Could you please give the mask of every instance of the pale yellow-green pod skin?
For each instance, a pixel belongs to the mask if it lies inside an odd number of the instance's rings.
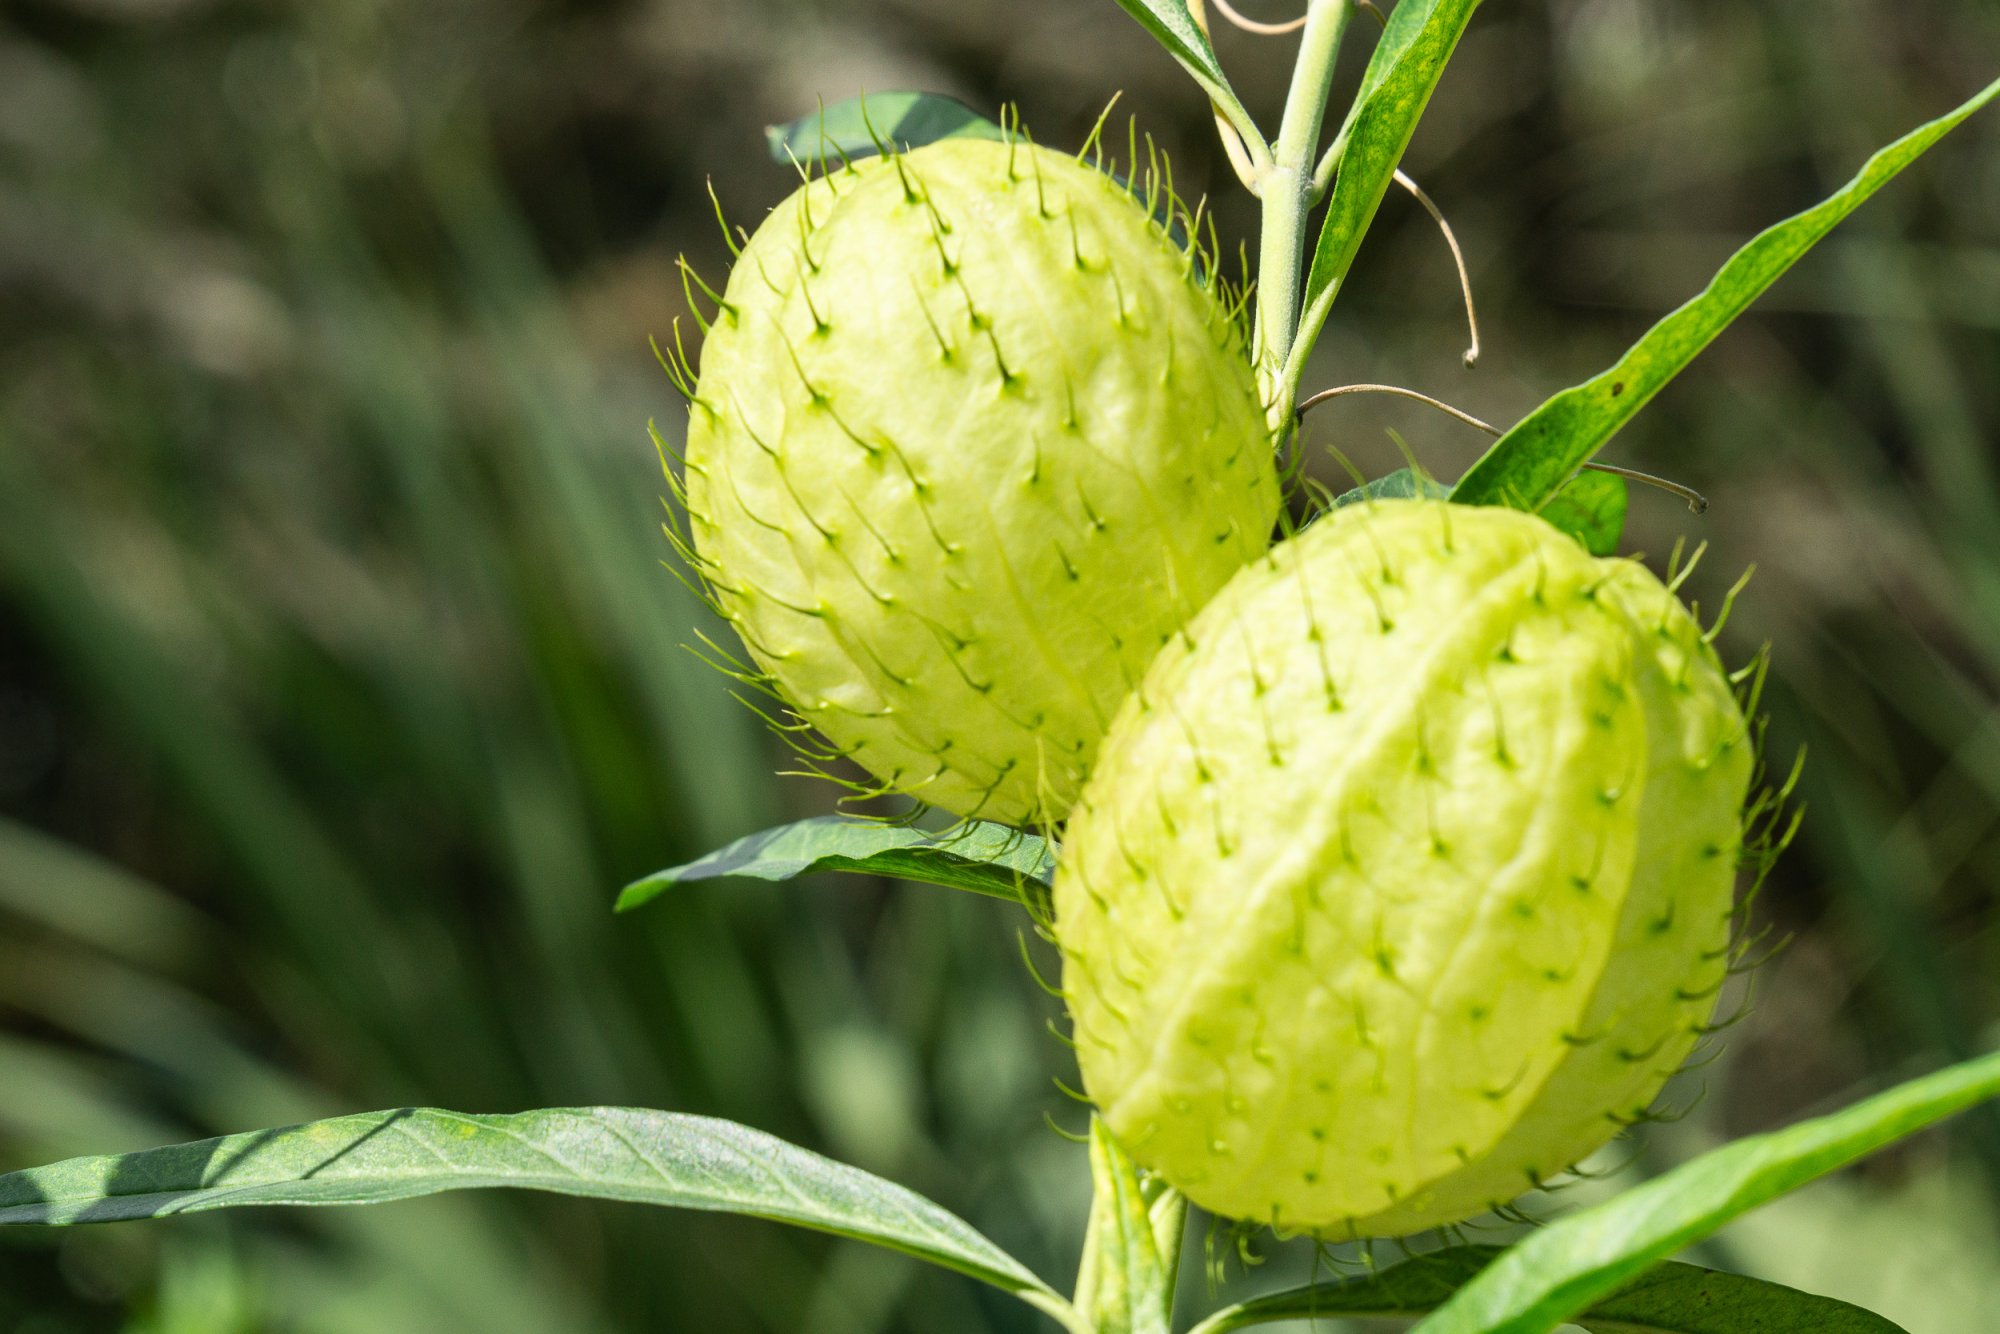
[[[703,354],[686,450],[686,490],[696,551],[720,607],[787,702],[884,785],[957,813],[1023,825],[1055,821],[1068,811],[1115,709],[1162,643],[1271,538],[1279,492],[1267,429],[1239,327],[1191,272],[1191,261],[1114,179],[1061,153],[981,140],[954,140],[836,170],[794,194],[759,228],[735,266]]]
[[[1698,1039],[1727,974],[1734,881],[1753,746],[1729,682],[1689,613],[1637,562],[1599,559],[1534,515],[1426,501],[1384,501],[1337,510],[1243,571],[1158,658],[1117,719],[1069,826],[1055,885],[1057,931],[1085,1089],[1133,1157],[1215,1213],[1336,1237],[1402,1235],[1474,1216],[1578,1162],[1646,1108]]]

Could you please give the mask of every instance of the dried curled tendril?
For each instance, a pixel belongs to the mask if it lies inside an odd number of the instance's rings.
[[[1461,359],[1468,370],[1476,367],[1482,350],[1478,319],[1469,273],[1462,249],[1442,210],[1412,177],[1398,168],[1393,181],[1415,199],[1437,226],[1451,253],[1464,302],[1469,340]],[[1503,431],[1438,399],[1407,388],[1383,384],[1352,384],[1324,390],[1307,397],[1295,410],[1299,420],[1313,407],[1339,396],[1358,393],[1392,394],[1427,404],[1496,438]],[[1709,502],[1701,493],[1669,479],[1593,460],[1582,466],[1663,490],[1680,497],[1695,515],[1706,512]],[[1281,22],[1258,21],[1239,12],[1229,0],[1212,0],[1217,13],[1238,29],[1258,36],[1278,36],[1301,30],[1308,19],[1304,16]],[[1356,8],[1367,12],[1380,24],[1387,24],[1383,12],[1369,0],[1355,0]],[[1204,0],[1195,0],[1191,7],[1204,32],[1208,31]],[[1232,151],[1240,176],[1254,189],[1254,177]],[[1222,124],[1225,147],[1232,147],[1229,126]]]
[[[1239,12],[1226,0],[1213,0],[1216,10],[1232,25],[1244,31],[1257,35],[1282,35],[1301,29],[1307,21],[1305,16],[1278,23],[1263,22],[1249,18]]]
[[[1384,384],[1361,383],[1334,387],[1314,393],[1300,403],[1296,411],[1300,418],[1313,408],[1336,397],[1362,393],[1386,394],[1405,398],[1425,404],[1485,433],[1497,437],[1504,434],[1502,430],[1460,409],[1426,394],[1399,386]],[[1644,472],[1590,460],[1581,466],[1587,469],[1608,473],[1674,494],[1686,502],[1691,512],[1697,514],[1705,513],[1710,503],[1702,494],[1682,484]]]

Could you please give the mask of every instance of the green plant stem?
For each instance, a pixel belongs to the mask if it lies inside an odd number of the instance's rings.
[[[1173,1315],[1175,1293],[1187,1227],[1188,1202],[1180,1192],[1160,1182],[1148,1206],[1149,1216],[1165,1282],[1166,1312],[1169,1317]]]
[[[1263,202],[1256,319],[1259,374],[1271,415],[1270,425],[1283,439],[1291,427],[1290,394],[1283,390],[1283,374],[1300,324],[1308,219],[1321,191],[1315,184],[1315,161],[1340,43],[1355,8],[1350,0],[1311,0],[1277,139],[1268,158],[1254,151],[1263,144],[1253,125],[1244,134],[1256,160],[1255,186]],[[1132,1328],[1135,1304],[1163,1325],[1171,1319],[1173,1287],[1186,1225],[1186,1203],[1176,1192],[1158,1187],[1144,1203],[1149,1245],[1108,1245],[1112,1220],[1123,1215],[1130,1228],[1132,1200],[1118,1198],[1137,1182],[1126,1161],[1093,1124],[1094,1158],[1109,1156],[1105,1163],[1095,1163],[1092,1219],[1081,1260],[1074,1310],[1093,1329],[1102,1324],[1104,1293],[1113,1293],[1125,1309],[1111,1316],[1121,1331]],[[1149,1276],[1130,1272],[1133,1250],[1150,1251]],[[1107,1266],[1126,1270],[1114,1277],[1104,1273]]]
[[[1093,1117],[1089,1139],[1093,1187],[1092,1207],[1073,1306],[1094,1334],[1169,1334],[1186,1213],[1185,1199],[1161,1180],[1144,1176],[1098,1118]]]
[[[1029,1291],[1019,1294],[1021,1300],[1031,1307],[1047,1315],[1064,1329],[1067,1334],[1097,1334],[1096,1330],[1086,1317],[1071,1304],[1056,1296]]]
[[[1314,201],[1314,162],[1340,43],[1353,12],[1352,0],[1311,0],[1271,165],[1257,177],[1263,208],[1258,270],[1258,366],[1275,430],[1287,428],[1289,412],[1278,387],[1299,326],[1308,216]]]

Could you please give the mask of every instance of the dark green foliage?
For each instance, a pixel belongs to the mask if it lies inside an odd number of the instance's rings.
[[[1443,498],[1449,495],[1450,488],[1408,466],[1391,472],[1341,494],[1334,502],[1336,508],[1367,501],[1380,499]]]
[[[948,138],[969,137],[1004,140],[1002,128],[957,100],[937,94],[898,92],[874,94],[825,106],[820,112],[765,129],[770,155],[779,163],[818,166],[873,156],[888,146],[896,151],[906,151]]]
[[[1507,504],[1535,510],[1759,296],[1832,229],[1931,146],[2000,94],[2000,80],[1995,80],[1952,111],[1913,130],[1871,156],[1852,180],[1812,208],[1762,231],[1733,255],[1704,291],[1660,321],[1614,365],[1585,382],[1551,398],[1507,432],[1455,486],[1453,496],[1467,504]]]
[[[1559,530],[1572,534],[1592,555],[1605,556],[1617,554],[1628,510],[1628,485],[1622,477],[1597,471],[1583,471],[1574,477],[1537,512]]]
[[[1324,218],[1306,279],[1304,337],[1312,338],[1326,318],[1329,303],[1336,299],[1415,130],[1455,48],[1481,0],[1408,0],[1396,6],[1364,73],[1359,93],[1334,142],[1335,168]]]
[[[1898,1325],[1853,1305],[1744,1276],[1683,1263],[1667,1263],[1655,1268],[1575,1318],[1574,1324],[1595,1334],[1799,1334],[1903,1334]],[[1502,1255],[1501,1247],[1466,1245],[1421,1254],[1374,1273],[1364,1273],[1251,1299],[1198,1326],[1195,1334],[1215,1334],[1283,1321],[1351,1317],[1416,1317],[1433,1311]]]
[[[839,871],[887,877],[969,891],[1043,909],[1055,859],[1047,840],[1013,828],[980,821],[962,822],[939,834],[901,825],[827,815],[749,835],[685,865],[663,870],[627,886],[617,901],[618,911],[634,909],[679,886],[717,878],[740,877],[784,881],[817,871]]]
[[[1584,1312],[1660,1262],[1737,1217],[1932,1124],[2000,1094],[2000,1053],[1896,1086],[1839,1112],[1764,1135],[1742,1138],[1592,1208],[1565,1217],[1519,1243],[1459,1291],[1422,1327],[1425,1334],[1535,1334]]]
[[[920,1195],[727,1120],[636,1109],[598,1107],[540,1110],[504,1116],[481,1116],[410,1107],[127,1154],[80,1159],[0,1176],[0,1225],[59,1225],[115,1222],[257,1205],[353,1205],[397,1201],[453,1189],[515,1187],[709,1212],[739,1213],[865,1240],[936,1263],[1009,1291],[1050,1293],[1040,1281],[970,1227]]]
[[[1616,555],[1628,505],[1628,488],[1620,476],[1587,470],[1579,474],[1538,512],[1555,527],[1574,536],[1592,555]],[[1343,493],[1333,501],[1336,508],[1368,500],[1400,498],[1445,498],[1453,488],[1406,466]]]

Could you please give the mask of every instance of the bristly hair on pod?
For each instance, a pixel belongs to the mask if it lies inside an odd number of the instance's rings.
[[[1760,711],[1771,662],[1771,643],[1762,643],[1743,665],[1728,673],[1742,721],[1737,733],[1721,738],[1711,762],[1727,749],[1748,744],[1753,758],[1752,775],[1741,818],[1741,843],[1734,853],[1749,882],[1735,901],[1727,954],[1730,976],[1752,972],[1789,944],[1789,936],[1753,955],[1771,934],[1771,926],[1752,930],[1752,917],[1763,887],[1776,864],[1796,836],[1804,816],[1804,804],[1795,798],[1807,755],[1801,746],[1783,778],[1773,779],[1765,744],[1769,716]],[[1698,601],[1690,606],[1703,645],[1713,647],[1721,635],[1739,598],[1755,575],[1755,565],[1748,567],[1726,591],[1720,610],[1706,626],[1701,626]],[[1704,541],[1688,553],[1684,538],[1677,540],[1669,556],[1666,586],[1675,595],[1684,586],[1708,549]],[[1742,1016],[1739,1012],[1732,1020],[1708,1026],[1717,1031],[1729,1027]]]
[[[1211,1296],[1218,1294],[1230,1278],[1232,1261],[1239,1273],[1246,1273],[1261,1266],[1266,1260],[1256,1251],[1256,1243],[1267,1230],[1261,1222],[1229,1219],[1209,1214],[1203,1240],[1204,1277]]]
[[[1603,1165],[1589,1156],[1619,1128],[1685,1113],[1648,1105],[1688,1055],[1710,1056],[1733,1017],[1714,1007],[1744,949],[1737,862],[1759,879],[1796,819],[1787,811],[1797,775],[1769,784],[1752,753],[1764,730],[1755,716],[1762,655],[1731,680],[1713,658],[1721,614],[1705,625],[1637,561],[1593,557],[1528,516],[1421,501],[1369,499],[1290,550],[1292,560],[1318,562],[1314,595],[1276,554],[1251,568],[1188,629],[1195,643],[1149,674],[1152,719],[1127,712],[1079,809],[1057,888],[1080,1059],[1109,1126],[1132,1137],[1130,1151],[1207,1207],[1277,1231],[1418,1233],[1485,1207],[1505,1218],[1522,1192],[1565,1188]],[[1200,850],[1200,824],[1226,790],[1341,740],[1338,718],[1301,746],[1327,666],[1319,624],[1329,612],[1364,633],[1371,619],[1416,655],[1432,633],[1464,636],[1469,656],[1461,667],[1454,691],[1457,722],[1434,734],[1433,695],[1402,695],[1401,677],[1378,662],[1364,680],[1405,712],[1404,749],[1385,758],[1382,785],[1356,780],[1371,795],[1400,783],[1401,830],[1430,824],[1432,845],[1477,864],[1514,846],[1478,824],[1486,804],[1461,795],[1443,816],[1440,793],[1490,769],[1496,795],[1538,811],[1550,800],[1574,802],[1577,816],[1616,806],[1643,764],[1661,766],[1641,824],[1633,801],[1605,820],[1597,858],[1565,843],[1522,885],[1575,885],[1590,896],[1602,866],[1615,877],[1569,925],[1610,940],[1649,940],[1644,966],[1605,990],[1566,955],[1533,963],[1535,980],[1582,988],[1583,1008],[1467,1032],[1468,1070],[1450,1090],[1473,1110],[1390,1175],[1351,1137],[1326,1138],[1352,1100],[1321,1082],[1321,1108],[1279,1155],[1246,1107],[1265,1056],[1223,1057],[1250,1040],[1284,1048],[1297,990],[1325,971],[1294,963],[1304,932],[1294,894],[1273,891],[1253,904],[1158,906],[1150,880],[1163,852]],[[1561,679],[1580,709],[1604,709],[1601,726],[1563,742],[1592,764],[1559,793],[1499,771],[1556,762],[1506,725],[1490,673],[1514,672],[1516,695],[1552,669],[1520,626],[1589,635],[1603,665]],[[1322,871],[1356,862],[1348,807],[1301,801],[1286,829],[1326,849]],[[1370,903],[1361,895],[1317,927],[1325,965],[1366,969]],[[1467,583],[1483,614],[1425,624],[1418,589]],[[1377,911],[1375,933],[1383,1002],[1418,985]],[[1355,994],[1356,1037],[1372,1051],[1397,1031],[1396,1007]],[[1205,949],[1234,948],[1243,972],[1209,966],[1195,981],[1204,1005],[1189,1009],[1186,961]],[[1559,1059],[1568,1086],[1515,1066],[1515,1055],[1561,1049],[1554,1037],[1576,1051]],[[1236,848],[1234,866],[1254,877],[1268,844]],[[1256,923],[1218,946],[1216,912]],[[1347,1144],[1339,1185],[1328,1184],[1327,1143]],[[1519,1104],[1518,1121],[1487,1123],[1483,1107]],[[1548,945],[1565,929],[1560,922],[1521,937]],[[1148,805],[1172,800],[1175,820],[1152,820]],[[1195,870],[1219,868],[1232,855],[1220,845]],[[1244,708],[1265,708],[1263,728],[1242,725]],[[1679,552],[1668,570],[1676,589],[1688,578]],[[1317,1070],[1348,1059],[1314,1047]],[[1364,1081],[1370,1061],[1359,1054],[1347,1078]],[[1462,875],[1473,902],[1487,879]],[[1360,667],[1336,660],[1346,687]],[[1605,839],[1624,840],[1607,863]]]
[[[780,776],[810,777],[831,783],[843,791],[835,804],[848,816],[899,825],[918,823],[931,809],[921,801],[906,802],[901,810],[854,809],[881,798],[889,789],[842,767],[850,754],[829,743],[817,726],[793,708],[774,676],[721,645],[705,628],[694,628],[695,643],[682,642],[681,648],[706,666],[737,684],[730,696],[759,719],[769,733],[784,745],[800,768],[780,771]],[[671,498],[662,497],[662,531],[677,559],[660,563],[718,619],[730,623],[740,636],[748,633],[739,616],[733,616],[718,593],[720,575],[715,565],[699,552],[682,518],[689,513],[684,458],[670,446],[655,423],[648,422],[648,432],[656,448]],[[673,377],[675,361],[660,353],[661,363]],[[676,357],[684,366],[684,352]]]
[[[773,676],[720,645],[706,630],[695,629],[698,644],[683,642],[682,649],[742,688],[730,690],[732,698],[751,711],[792,754],[807,775],[828,781],[843,789],[840,806],[870,801],[884,790],[837,768],[848,755],[827,743],[812,722],[793,710]],[[716,617],[732,624],[739,634],[748,633],[739,618],[731,615],[719,593],[722,578],[714,563],[701,555],[681,516],[691,512],[684,475],[688,460],[670,446],[653,421],[648,426],[672,500],[662,497],[662,530],[678,561],[661,562]],[[675,258],[688,311],[704,335],[710,334],[715,318],[737,319],[738,309],[705,281],[684,254]],[[649,338],[655,358],[692,413],[697,409],[714,412],[697,394],[698,375],[675,317],[670,347]],[[740,259],[749,238],[739,227],[733,232],[711,181],[707,187],[718,225],[733,259]],[[916,822],[930,809],[917,801],[901,812],[847,812],[861,817],[895,823]],[[817,162],[821,178],[831,174],[825,150],[831,139],[822,133],[822,152]],[[715,306],[716,317],[704,317],[696,297],[695,288]],[[813,175],[794,155],[791,162],[803,181],[811,182]],[[835,143],[843,172],[853,172],[853,162]]]
[[[1205,200],[1189,205],[1175,190],[1171,165],[1148,138],[1142,172],[1135,124],[1128,173],[1120,177],[1105,143],[1114,97],[1075,156],[1036,149],[1014,107],[1001,109],[1001,146],[971,137],[902,151],[861,111],[879,166],[825,142],[806,162],[792,157],[802,185],[743,246],[716,209],[738,263],[720,293],[684,260],[680,272],[691,318],[708,338],[699,373],[676,333],[659,360],[691,407],[687,461],[662,464],[690,523],[669,522],[669,539],[710,605],[744,638],[749,660],[699,651],[756,696],[779,701],[759,714],[801,759],[797,772],[834,779],[850,804],[896,793],[967,816],[1035,826],[1066,808],[1116,702],[1091,683],[1085,709],[1003,688],[1006,665],[1034,644],[1006,646],[972,594],[979,558],[964,540],[967,504],[985,507],[989,494],[962,495],[952,457],[931,457],[932,435],[986,432],[999,459],[1023,437],[1034,441],[1021,514],[1051,528],[1033,547],[1058,550],[1064,575],[1029,599],[1044,611],[1069,597],[1110,646],[1053,675],[1095,681],[1132,674],[1122,659],[1162,633],[1087,591],[1110,577],[1104,531],[1182,520],[1217,544],[1172,543],[1172,569],[1143,572],[1173,604],[1199,601],[1228,574],[1216,562],[1269,539],[1268,452],[1251,447],[1268,437],[1247,363],[1249,279],[1233,285],[1219,270],[1220,239]],[[1090,423],[1101,416],[1060,351],[1024,339],[1008,283],[993,283],[996,239],[954,225],[969,189],[1041,221],[1001,244],[1062,267],[1048,279],[1081,309],[1117,315],[1110,378],[1094,377],[1090,395],[1133,391],[1149,404],[1137,419],[1174,439],[1092,439]],[[872,227],[909,265],[907,296],[883,296],[854,269]],[[945,566],[928,593],[901,556],[929,536]],[[925,365],[890,378],[898,330],[907,327]],[[993,396],[991,430],[963,418],[968,387]],[[916,697],[931,685],[970,697],[929,718]],[[1229,476],[1212,499],[1182,486],[1182,468]],[[845,685],[809,664],[825,649],[859,676]],[[911,413],[932,397],[943,415],[937,432]],[[1187,422],[1204,424],[1194,460],[1183,437]],[[994,715],[969,737],[962,721],[969,711]],[[1006,728],[1037,739],[1025,750],[997,734]],[[1161,408],[1162,365],[1179,412]],[[841,741],[811,743],[809,720]],[[875,776],[865,783],[841,773],[852,762]]]
[[[1740,818],[1740,844],[1734,849],[1715,847],[1714,855],[1734,855],[1741,877],[1747,878],[1732,902],[1727,939],[1717,950],[1702,955],[1705,961],[1726,963],[1716,992],[1741,977],[1742,981],[1727,1015],[1698,1022],[1691,1030],[1697,1039],[1676,1075],[1683,1079],[1718,1059],[1724,1050],[1724,1036],[1750,1013],[1754,1000],[1754,973],[1791,943],[1789,934],[1772,942],[1773,924],[1755,925],[1755,911],[1763,885],[1800,828],[1805,806],[1795,798],[1807,755],[1802,746],[1782,778],[1773,778],[1765,745],[1769,717],[1759,711],[1771,660],[1771,644],[1765,641],[1740,668],[1727,672],[1741,718],[1739,729],[1720,739],[1710,762],[1735,745],[1749,745],[1754,763]],[[1640,1125],[1677,1123],[1697,1107],[1707,1092],[1703,1084],[1683,1106],[1646,1106],[1612,1116],[1622,1134]],[[1702,627],[1698,602],[1688,608],[1704,646],[1712,646],[1719,637],[1735,603],[1756,572],[1750,566],[1726,592],[1722,607],[1710,623]],[[1666,587],[1678,595],[1707,550],[1704,542],[1689,552],[1681,538],[1669,554]],[[1569,1177],[1585,1176],[1573,1167]]]
[[[1086,152],[1096,150],[1095,164],[1145,210],[1159,234],[1184,253],[1186,277],[1218,298],[1219,315],[1245,350],[1251,342],[1251,305],[1255,289],[1246,243],[1238,244],[1235,277],[1226,272],[1224,248],[1205,195],[1191,205],[1175,191],[1171,158],[1148,133],[1139,132],[1135,117],[1128,117],[1127,154],[1122,166],[1117,156],[1104,157],[1101,150],[1103,126],[1118,98],[1114,96],[1093,130]]]

